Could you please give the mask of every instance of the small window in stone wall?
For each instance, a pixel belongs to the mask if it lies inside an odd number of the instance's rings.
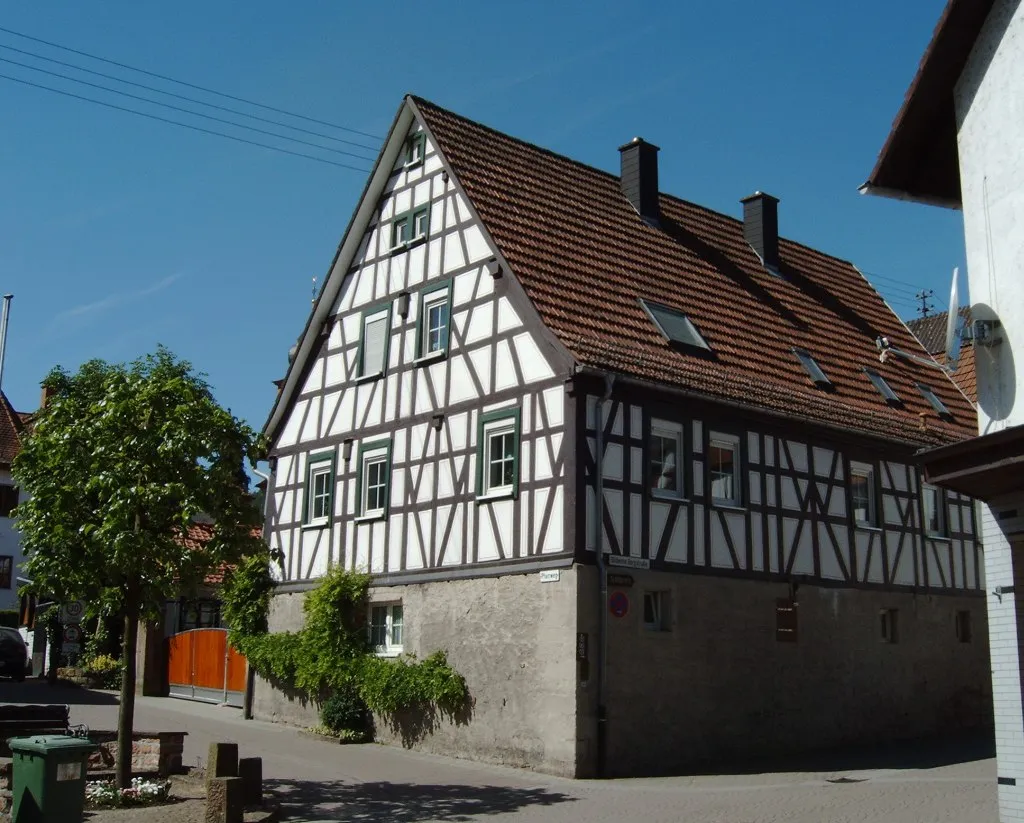
[[[970,643],[972,640],[972,631],[971,612],[967,611],[958,611],[956,614],[956,634],[957,638],[960,643]]]
[[[898,638],[898,610],[894,609],[881,609],[879,615],[880,639],[885,643],[893,644],[897,642]]]
[[[649,631],[666,632],[670,630],[670,593],[666,591],[649,591],[644,593],[643,610],[643,624],[645,629]]]
[[[794,600],[784,598],[776,600],[776,641],[794,643],[798,641],[798,617],[797,604]]]

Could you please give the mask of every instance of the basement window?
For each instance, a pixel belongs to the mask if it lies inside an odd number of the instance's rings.
[[[401,603],[371,606],[369,625],[369,638],[370,644],[378,655],[388,656],[400,654],[403,650],[404,618],[403,607]]]
[[[686,347],[710,351],[710,347],[687,316],[681,312],[653,302],[641,299],[640,304],[661,333],[669,342]]]
[[[643,608],[643,625],[646,630],[657,632],[666,632],[670,630],[670,594],[666,591],[649,591],[644,593]]]
[[[972,640],[972,632],[971,613],[968,611],[956,611],[956,636],[959,643],[970,643]]]
[[[792,351],[806,371],[814,384],[820,388],[832,388],[832,383],[808,351],[802,349],[794,348]]]
[[[921,394],[930,404],[940,417],[948,418],[952,418],[952,414],[941,400],[940,400],[931,387],[918,382],[917,387]]]
[[[881,609],[879,615],[880,638],[883,643],[894,644],[898,641],[898,610],[894,609]]]
[[[887,403],[894,404],[900,404],[900,399],[882,376],[875,371],[865,368],[864,371],[878,392],[880,393]]]

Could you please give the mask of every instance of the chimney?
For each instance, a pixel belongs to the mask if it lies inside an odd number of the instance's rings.
[[[764,266],[777,271],[779,266],[778,221],[778,199],[768,194],[759,191],[741,200],[743,208],[744,237],[760,258]]]
[[[43,385],[41,390],[40,409],[45,408],[47,405],[50,399],[55,393],[53,390],[45,385]]]
[[[657,222],[660,217],[659,209],[658,166],[657,155],[658,147],[645,141],[641,137],[637,137],[619,148],[621,159],[621,170],[620,183],[622,192],[640,215],[647,221]]]

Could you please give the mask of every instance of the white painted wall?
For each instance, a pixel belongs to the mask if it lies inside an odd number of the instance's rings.
[[[0,610],[17,608],[19,603],[16,577],[23,573],[22,568],[24,557],[21,548],[19,532],[14,528],[14,521],[10,518],[0,517],[0,556],[9,555],[14,558],[12,579],[10,588],[0,588]],[[0,469],[0,485],[14,485],[9,471],[5,469]]]
[[[977,348],[977,367],[980,432],[989,433],[1024,422],[1024,375],[1021,371],[1024,354],[1024,140],[1024,5],[1017,0],[997,0],[955,89],[962,196],[970,294],[975,318],[1001,320],[1003,344],[993,348]]]

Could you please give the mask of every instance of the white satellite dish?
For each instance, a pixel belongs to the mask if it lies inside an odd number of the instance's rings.
[[[960,322],[959,309],[958,282],[958,268],[955,268],[953,274],[946,328],[945,342],[946,366],[949,371],[955,371],[959,360],[962,336],[962,327]]]

